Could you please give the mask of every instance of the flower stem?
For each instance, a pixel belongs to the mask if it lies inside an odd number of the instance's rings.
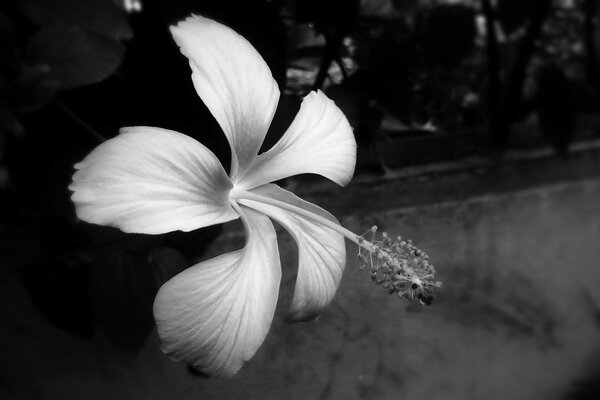
[[[232,193],[232,199],[243,200],[249,200],[271,205],[301,215],[321,224],[337,232],[371,253],[377,249],[369,242],[362,237],[345,228],[338,223],[305,209],[284,201],[278,200],[265,196],[248,191],[236,190],[234,196]]]
[[[80,117],[70,108],[60,101],[56,99],[56,105],[69,117],[79,125],[85,131],[101,143],[107,140],[105,137],[92,127]]]

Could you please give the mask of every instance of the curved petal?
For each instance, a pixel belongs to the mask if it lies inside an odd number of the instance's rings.
[[[279,96],[279,90],[269,68],[260,55],[247,40],[229,28],[212,20],[199,16],[192,16],[172,27],[171,32],[181,51],[189,60],[192,71],[192,80],[199,95],[224,131],[232,150],[230,176],[233,180],[240,174],[244,172],[257,155],[277,107]]]
[[[268,151],[258,156],[256,162],[239,181],[233,181],[237,187],[248,189],[283,178],[302,173],[312,173],[319,174],[343,186],[349,182],[353,175],[356,161],[356,142],[352,129],[342,111],[320,91],[312,92],[304,98],[299,112],[282,138]]]
[[[299,255],[298,273],[294,295],[287,319],[295,321],[310,319],[317,316],[332,300],[339,285],[345,267],[346,259],[345,243],[343,236],[329,228],[300,215],[292,213],[274,206],[240,198],[240,203],[259,211],[274,219],[284,227],[292,236],[298,245]],[[335,217],[321,208],[298,197],[274,184],[269,184],[250,190],[254,193],[294,205],[338,223]]]
[[[154,304],[154,313],[160,338],[163,342],[163,350],[175,359],[184,360],[210,375],[220,377],[227,377],[236,373],[244,363],[254,355],[266,336],[273,318],[281,276],[281,271],[275,231],[268,217],[242,206],[237,207],[248,235],[245,248],[197,264],[177,275],[160,288]]]
[[[90,223],[113,226],[127,232],[158,234],[176,230],[188,231],[234,219],[239,217],[229,204],[229,191],[232,185],[218,159],[209,149],[190,137],[173,131],[151,127],[131,127],[122,129],[119,135],[101,144],[82,161],[75,165],[76,171],[69,189],[73,191],[72,197],[79,218]]]

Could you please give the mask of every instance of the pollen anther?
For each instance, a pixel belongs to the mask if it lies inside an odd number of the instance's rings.
[[[418,300],[422,305],[430,305],[433,299],[432,292],[441,286],[441,282],[435,280],[435,268],[429,261],[427,253],[415,246],[411,240],[403,240],[399,235],[393,241],[387,233],[383,232],[380,240],[376,239],[377,226],[374,226],[358,238],[359,249],[358,256],[363,262],[361,270],[368,269],[371,279],[392,294],[396,293],[398,297],[414,301]],[[365,237],[369,234],[371,235],[370,240]]]

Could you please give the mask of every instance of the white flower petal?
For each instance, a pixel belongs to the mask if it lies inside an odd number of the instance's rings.
[[[193,16],[171,27],[171,32],[181,51],[190,61],[193,83],[199,95],[224,131],[232,149],[232,156],[230,176],[233,180],[245,171],[257,155],[277,107],[279,96],[279,89],[273,78],[269,68],[260,55],[247,40],[229,28],[212,20],[199,16]]]
[[[69,189],[73,191],[72,197],[79,218],[90,223],[113,226],[127,232],[158,234],[176,230],[189,231],[202,227],[228,221],[239,217],[229,204],[229,191],[232,185],[218,159],[209,149],[190,137],[173,131],[151,127],[131,127],[122,129],[119,135],[99,145],[81,162],[75,165],[76,171]]]
[[[259,211],[274,219],[284,227],[293,237],[298,245],[299,255],[298,273],[294,295],[287,319],[296,321],[309,319],[318,315],[332,300],[338,287],[345,267],[346,259],[345,243],[343,236],[329,228],[310,219],[270,205],[240,198],[240,203]],[[274,184],[268,184],[251,190],[252,193],[258,194],[294,205],[338,223],[335,217],[321,208],[298,197]]]
[[[282,138],[268,151],[258,156],[256,162],[238,182],[234,181],[237,187],[248,189],[283,178],[302,173],[312,173],[319,174],[343,186],[349,182],[353,175],[356,161],[356,142],[352,129],[342,111],[320,91],[311,93],[304,98],[299,112]]]
[[[174,358],[185,361],[212,376],[227,377],[236,373],[244,363],[254,355],[266,336],[271,324],[277,300],[281,275],[281,271],[275,231],[269,218],[255,211],[239,205],[239,211],[246,230],[247,240],[245,248],[200,263],[177,275],[161,287],[154,304],[154,313],[159,335],[163,342],[163,350]]]

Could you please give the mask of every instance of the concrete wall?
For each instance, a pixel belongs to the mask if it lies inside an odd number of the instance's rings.
[[[458,172],[379,181],[365,178],[345,189],[299,183],[297,193],[326,207],[341,218],[345,226],[360,234],[376,223],[383,231],[409,238],[428,253],[444,284],[430,308],[398,300],[370,281],[367,273],[359,271],[355,246],[348,244],[348,266],[337,295],[330,308],[313,323],[287,324],[282,321],[294,288],[295,251],[291,237],[283,233],[280,237],[284,274],[279,305],[269,336],[253,360],[231,381],[217,381],[194,376],[182,364],[172,362],[160,353],[155,333],[136,357],[126,357],[101,337],[92,343],[75,338],[47,324],[37,312],[15,277],[4,279],[0,293],[4,328],[0,329],[2,351],[0,393],[3,398],[34,399],[432,399],[564,399],[578,392],[594,390],[584,382],[597,382],[600,377],[600,185],[597,154],[562,162],[555,160],[470,169]],[[243,242],[234,223],[210,251],[216,255]]]

